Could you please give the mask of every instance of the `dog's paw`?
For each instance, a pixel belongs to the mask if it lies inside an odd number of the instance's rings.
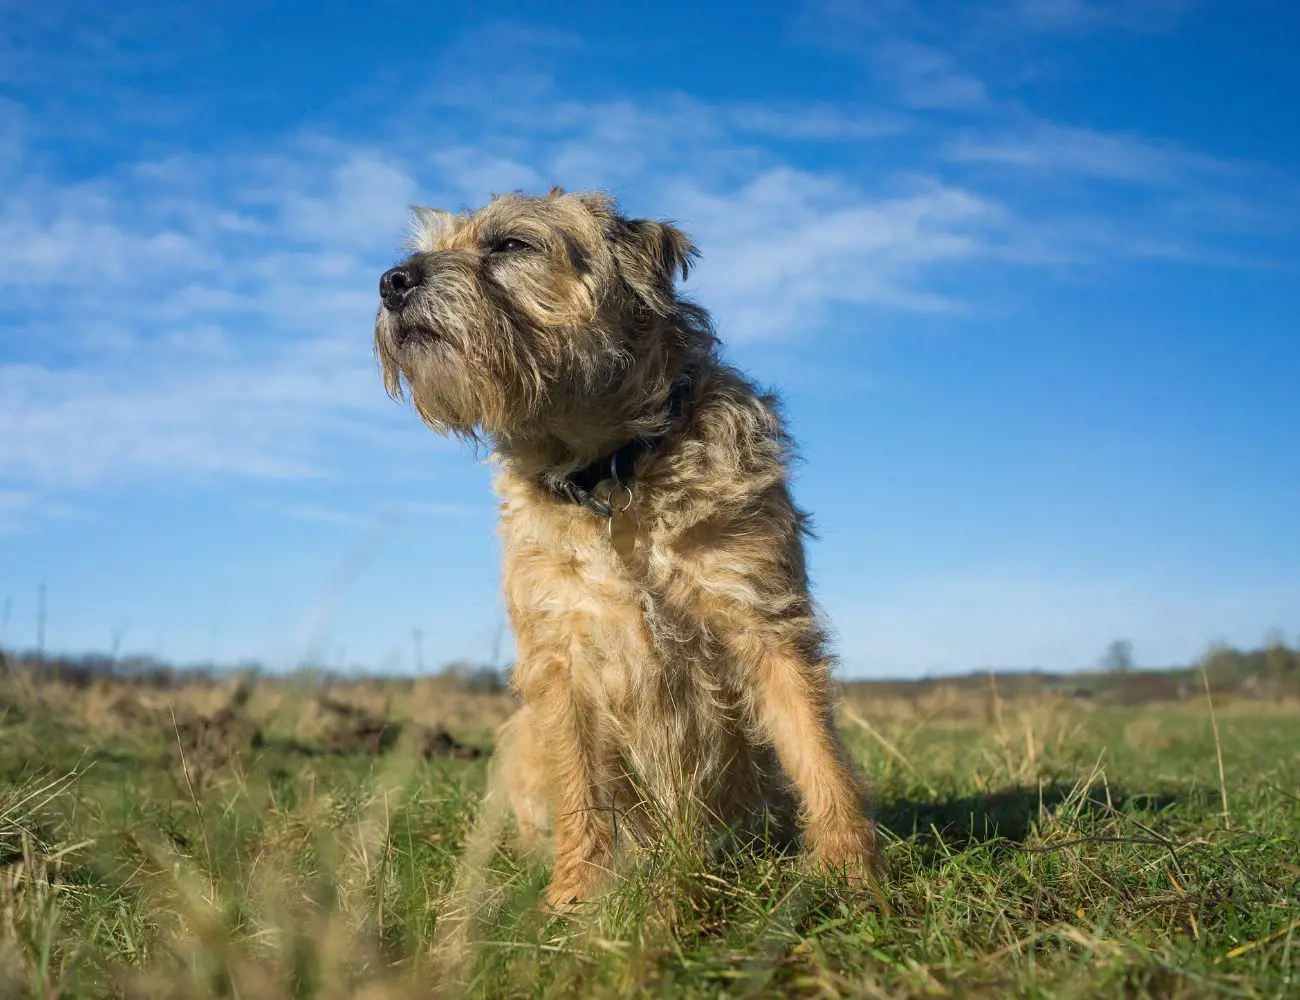
[[[550,886],[541,902],[541,908],[546,914],[557,917],[565,917],[579,914],[591,908],[591,900],[584,886],[569,883]]]
[[[819,856],[818,863],[823,870],[843,880],[854,895],[866,902],[868,906],[874,905],[883,916],[892,916],[894,912],[882,884],[883,866],[873,855],[859,855],[852,857],[831,859]]]
[[[544,897],[544,906],[549,911],[558,914],[571,914],[579,912],[588,907],[592,899],[598,892],[599,871],[590,865],[581,865],[573,867],[562,866],[555,873]]]
[[[876,883],[882,873],[880,863],[874,852],[832,853],[817,852],[816,860],[820,867],[829,872],[840,876],[852,884]]]
[[[844,879],[852,886],[864,889],[877,898],[885,912],[891,912],[880,885],[885,872],[884,858],[878,849],[874,826],[865,825],[837,832],[832,836],[824,836],[818,839],[813,854],[819,867]]]

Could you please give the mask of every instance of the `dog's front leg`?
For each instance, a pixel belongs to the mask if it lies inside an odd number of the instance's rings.
[[[747,665],[752,684],[756,721],[792,781],[801,802],[801,818],[806,846],[825,866],[844,871],[852,878],[873,881],[880,869],[874,825],[866,814],[866,789],[854,773],[849,756],[835,731],[830,710],[829,673],[825,665],[799,653],[789,642],[756,629],[732,635],[730,646]]]
[[[534,705],[546,745],[554,829],[554,870],[546,901],[560,909],[575,901],[585,901],[595,894],[603,877],[610,871],[613,845],[609,742],[596,716],[588,710],[566,683],[551,684]]]
[[[615,756],[609,718],[592,704],[590,691],[584,689],[583,678],[590,674],[572,659],[582,653],[572,615],[566,612],[573,599],[565,588],[573,582],[531,544],[506,544],[506,600],[518,650],[511,683],[526,705],[527,719],[539,751],[537,788],[544,794],[551,823],[554,870],[546,901],[558,908],[593,897],[611,866],[615,823],[611,812]]]

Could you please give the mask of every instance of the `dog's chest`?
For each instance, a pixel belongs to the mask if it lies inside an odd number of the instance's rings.
[[[568,682],[614,713],[647,711],[675,686],[673,678],[681,664],[699,663],[705,651],[700,648],[702,634],[687,618],[673,612],[649,582],[647,566],[654,556],[654,539],[638,531],[630,556],[620,548],[617,533],[612,539],[608,522],[593,516],[573,517],[569,510],[541,511],[517,507],[503,509],[504,581],[517,635],[536,655],[554,655],[565,661]],[[520,649],[525,659],[531,652]]]

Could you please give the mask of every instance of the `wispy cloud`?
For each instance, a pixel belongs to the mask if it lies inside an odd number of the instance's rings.
[[[907,117],[896,112],[880,110],[857,111],[828,104],[817,104],[809,106],[773,106],[740,104],[724,108],[723,115],[740,132],[782,140],[799,141],[850,141],[895,135],[906,131],[913,126]]]
[[[1117,29],[1133,31],[1154,31],[1166,28],[1176,22],[1196,0],[1013,0],[1006,12],[1016,21],[1033,30],[1076,32],[1106,29]]]
[[[66,502],[45,497],[38,491],[0,490],[0,535],[12,535],[24,533],[39,523],[50,520],[65,521],[79,518],[85,515],[78,508]]]
[[[345,352],[338,341],[303,341],[250,357],[241,354],[217,365],[202,357],[141,364],[119,364],[102,370],[62,369],[19,363],[0,366],[0,420],[8,430],[0,440],[0,469],[8,478],[52,488],[127,481],[142,475],[234,475],[275,478],[298,478],[331,474],[327,441],[336,447],[346,438],[366,437],[366,426],[380,417],[365,377],[364,352]]]
[[[128,163],[93,180],[58,185],[31,162],[0,204],[0,329],[6,359],[0,367],[0,481],[52,495],[62,490],[155,477],[178,479],[229,476],[286,479],[337,475],[344,442],[362,440],[383,446],[398,417],[377,390],[367,331],[373,315],[373,275],[395,254],[415,184],[404,172],[368,151],[308,138],[267,155],[215,161],[183,156],[164,162]]]
[[[1038,121],[1016,128],[995,128],[964,134],[948,143],[945,153],[952,160],[969,163],[989,163],[1061,174],[1084,175],[1104,180],[1177,185],[1192,177],[1213,173],[1224,174],[1234,169],[1232,165],[1212,157],[1191,152],[1168,143],[1161,144],[1138,137],[1107,133]]]
[[[937,4],[911,0],[876,0],[866,3],[855,0],[811,0],[800,22],[805,36],[836,48],[869,50],[863,39],[888,37],[921,39],[931,44],[949,44],[968,51],[1043,34],[1076,35],[1100,31],[1157,32],[1174,26],[1199,0],[996,0],[975,4]]]
[[[385,520],[402,519],[437,519],[462,518],[482,513],[486,510],[462,505],[419,502],[406,502],[385,504],[377,515]],[[346,527],[354,527],[371,523],[375,517],[375,512],[364,513],[316,504],[304,504],[288,507],[283,511],[284,515],[292,519]],[[0,496],[0,509],[3,509],[3,498]]]
[[[1286,241],[1295,236],[1300,215],[1300,191],[1284,172],[1266,165],[1211,156],[1176,143],[1139,135],[1110,133],[1017,116],[1011,121],[966,131],[941,143],[940,155],[951,163],[977,171],[986,183],[1015,188],[1017,208],[1024,222],[1021,245],[1036,243],[1074,259],[1116,254],[1136,258],[1159,258],[1236,267],[1295,267],[1298,262],[1286,260]]]
[[[689,221],[709,252],[699,270],[701,294],[721,319],[724,333],[737,337],[802,337],[817,331],[827,309],[837,303],[856,303],[927,312],[955,309],[958,303],[932,289],[928,279],[937,268],[993,256],[997,231],[1005,220],[1000,205],[965,191],[933,182],[917,182],[910,191],[889,196],[869,195],[842,179],[780,168],[764,172],[737,191],[719,193],[689,180],[666,192],[664,202]]]
[[[896,39],[878,45],[875,50],[875,60],[879,71],[896,92],[898,100],[906,107],[921,109],[939,109],[958,110],[983,108],[989,104],[989,97],[982,81],[957,69],[949,55],[940,49],[906,40]]]

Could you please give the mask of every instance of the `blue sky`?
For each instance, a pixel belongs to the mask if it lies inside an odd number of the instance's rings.
[[[409,202],[456,208],[511,188],[604,187],[633,212],[680,220],[704,252],[687,290],[714,312],[730,358],[782,392],[804,456],[795,489],[820,531],[811,553],[817,595],[832,620],[845,675],[909,675],[992,666],[1068,668],[1093,664],[1112,637],[1128,636],[1142,665],[1189,661],[1216,639],[1252,645],[1273,628],[1300,631],[1300,71],[1300,10],[1286,2],[1042,0],[711,5],[333,3],[31,4],[0,1],[0,598],[12,597],[4,642],[33,644],[37,585],[48,585],[50,648],[124,650],[183,660],[257,658],[281,666],[307,658],[408,671],[420,628],[426,663],[491,655],[501,625],[493,503],[483,457],[434,436],[385,396],[370,351],[377,274],[397,258]]]

